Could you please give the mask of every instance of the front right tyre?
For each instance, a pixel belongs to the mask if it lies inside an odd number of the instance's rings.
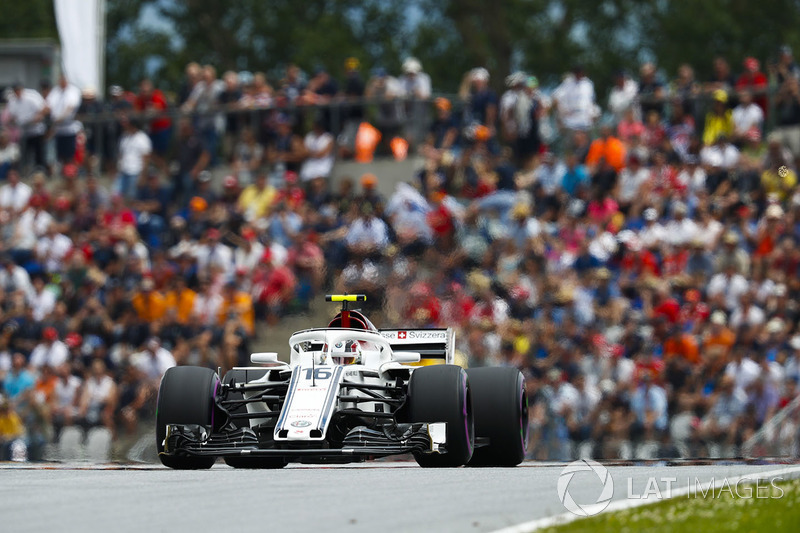
[[[464,369],[456,365],[436,365],[425,367],[420,367],[413,371],[409,379],[408,395],[409,418],[411,422],[425,422],[429,423],[442,422],[447,423],[446,436],[446,453],[415,453],[414,458],[421,467],[455,467],[467,464],[472,457],[474,446],[474,426],[472,398],[469,380]]]

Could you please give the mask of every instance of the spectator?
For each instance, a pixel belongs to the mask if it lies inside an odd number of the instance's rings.
[[[430,99],[432,90],[430,76],[422,70],[422,66],[419,60],[413,57],[409,57],[402,64],[403,75],[398,79],[402,97],[408,100],[405,105],[405,116],[408,125],[406,129],[406,138],[413,147],[423,141],[424,132],[420,129],[426,121],[428,107],[427,100]]]
[[[559,128],[569,131],[586,131],[591,128],[597,115],[597,108],[595,102],[594,84],[585,74],[582,66],[578,65],[573,68],[572,73],[567,75],[559,86],[554,90],[553,97],[556,109],[556,116]]]
[[[620,69],[615,72],[614,77],[614,84],[610,92],[608,100],[608,109],[613,115],[614,121],[619,124],[624,118],[628,117],[634,119],[640,115],[640,111],[636,99],[639,89],[637,82],[629,78],[624,70]]]
[[[465,113],[465,124],[478,124],[487,127],[490,138],[495,135],[498,115],[498,100],[496,94],[489,86],[489,73],[483,66],[473,69],[466,74],[459,90],[459,97],[467,103]]]
[[[232,71],[228,71],[223,74],[223,78],[224,88],[219,92],[218,99],[219,106],[225,113],[225,126],[222,147],[223,154],[226,158],[235,157],[234,144],[239,137],[241,126],[242,118],[241,114],[237,112],[239,109],[239,103],[243,94],[240,86],[238,73]]]
[[[217,79],[217,71],[212,65],[205,65],[202,69],[202,77],[195,85],[186,102],[181,107],[186,112],[191,111],[195,113],[195,126],[202,140],[203,145],[210,157],[212,166],[216,160],[218,137],[216,126],[216,111],[219,101],[219,96],[223,89],[222,81]]]
[[[732,115],[734,126],[734,134],[733,138],[740,143],[744,141],[747,133],[754,129],[760,133],[762,128],[764,119],[764,114],[761,107],[753,102],[753,94],[747,89],[739,91],[738,96],[739,104],[732,110]]]
[[[32,156],[34,165],[42,168],[46,166],[45,153],[45,136],[46,130],[45,119],[48,114],[48,105],[42,96],[36,91],[32,89],[26,89],[21,82],[16,82],[12,85],[13,91],[8,100],[8,110],[11,126],[20,128],[22,145],[25,157],[23,161],[24,165],[28,165]]]
[[[264,149],[256,140],[255,136],[250,128],[243,128],[241,134],[241,140],[237,143],[233,153],[233,169],[237,176],[240,183],[249,185],[253,181],[253,177],[260,167],[264,157]]]
[[[788,148],[792,155],[794,165],[800,160],[800,82],[797,77],[789,76],[780,86],[775,101],[777,126],[775,134],[780,140],[782,144]]]
[[[586,164],[590,173],[594,173],[601,165],[602,163],[606,163],[618,171],[622,169],[625,165],[625,159],[626,153],[624,144],[617,138],[613,136],[612,128],[608,125],[603,125],[600,131],[600,138],[592,142],[586,160]]]
[[[724,90],[719,89],[712,92],[712,109],[706,114],[703,135],[703,143],[707,146],[714,144],[721,136],[730,137],[734,131],[734,124],[731,110],[727,108],[728,96]]]
[[[658,78],[655,65],[649,62],[643,64],[640,68],[640,79],[638,85],[638,93],[637,97],[641,107],[641,112],[643,116],[647,116],[651,111],[655,111],[660,119],[664,117],[664,86]]]
[[[6,180],[9,172],[12,168],[16,168],[21,158],[19,146],[16,142],[11,142],[7,131],[3,129],[0,129],[0,180]]]
[[[144,174],[147,169],[153,148],[150,138],[141,130],[137,121],[124,116],[120,120],[122,128],[122,134],[119,147],[119,171],[114,186],[114,192],[129,198],[133,197],[137,187],[143,179]]]
[[[300,178],[305,185],[315,180],[328,181],[332,170],[335,157],[334,146],[334,137],[324,127],[324,122],[320,119],[315,119],[312,130],[307,134],[304,140],[304,145],[306,150],[307,156],[300,171]]]
[[[30,186],[20,181],[19,171],[15,168],[10,168],[7,177],[7,182],[0,187],[0,210],[6,213],[10,219],[13,219],[19,214],[24,211],[27,206],[32,195],[32,190]]]
[[[113,420],[117,388],[113,379],[108,375],[105,363],[100,359],[94,359],[91,364],[90,372],[86,380],[79,400],[77,416],[86,427],[92,427],[101,425],[113,431],[114,427]]]
[[[75,119],[78,109],[81,103],[81,92],[77,87],[68,83],[66,77],[62,74],[57,85],[50,91],[47,97],[47,105],[50,113],[56,146],[56,156],[59,163],[64,164],[72,162],[75,158],[76,148],[76,137],[82,126],[80,122]]]
[[[179,130],[177,156],[178,167],[175,186],[175,192],[185,205],[192,196],[192,192],[196,187],[196,182],[201,172],[207,169],[211,161],[211,153],[208,148],[196,134],[190,120],[183,118],[179,123]]]
[[[172,133],[172,123],[170,118],[164,114],[168,108],[168,103],[163,93],[158,89],[154,88],[151,80],[146,78],[140,82],[139,87],[140,91],[135,100],[134,108],[145,115],[150,121],[148,132],[152,148],[152,159],[161,172],[165,172],[167,167],[165,158],[169,149],[170,140]]]
[[[735,87],[737,91],[749,91],[754,101],[759,107],[764,115],[768,112],[767,104],[767,99],[766,95],[768,82],[766,75],[759,70],[760,66],[759,61],[753,57],[746,57],[743,62],[744,71],[737,80]]]

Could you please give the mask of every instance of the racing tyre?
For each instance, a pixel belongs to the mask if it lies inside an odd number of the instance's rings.
[[[470,369],[466,371],[472,391],[475,421],[475,435],[480,438],[488,437],[490,444],[475,449],[468,466],[501,466],[505,467],[516,466],[524,460],[527,442],[528,422],[527,397],[524,378],[518,370],[513,368],[498,367]]]
[[[270,469],[281,468],[287,465],[283,459],[271,458],[245,457],[225,457],[224,460],[227,465],[234,468],[253,469]],[[269,370],[252,369],[254,370],[234,369],[227,372],[223,379],[223,383],[229,384],[235,380],[238,383],[247,382],[262,378]],[[238,428],[249,426],[249,421],[246,419],[233,419],[232,424]],[[247,412],[247,406],[243,405],[229,410],[230,414],[238,414]],[[237,400],[243,398],[243,394],[238,392],[229,392],[226,400]]]
[[[414,457],[421,467],[455,467],[467,464],[472,456],[474,444],[474,426],[471,391],[467,374],[461,367],[454,365],[438,365],[418,368],[410,376],[408,396],[409,416],[411,422],[447,422],[446,441],[446,454],[429,454],[415,453]]]
[[[214,400],[219,384],[219,378],[216,372],[206,368],[189,366],[168,368],[162,379],[158,394],[156,418],[156,444],[162,464],[173,469],[207,469],[213,467],[216,457],[168,456],[162,454],[167,424],[197,424],[213,429],[215,409]]]

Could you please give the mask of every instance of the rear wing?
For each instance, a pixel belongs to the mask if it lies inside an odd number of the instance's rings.
[[[438,329],[385,329],[379,330],[380,335],[388,342],[393,351],[420,352],[422,365],[439,364],[454,364],[455,332],[450,328],[440,328]]]

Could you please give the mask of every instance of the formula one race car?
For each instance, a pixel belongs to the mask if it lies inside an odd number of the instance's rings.
[[[290,337],[290,363],[281,362],[276,353],[252,353],[251,362],[261,366],[231,369],[222,379],[212,369],[188,366],[170,368],[161,380],[156,415],[156,444],[162,464],[175,469],[209,469],[219,456],[234,468],[281,468],[289,462],[318,463],[344,463],[410,452],[422,467],[489,466],[515,466],[525,458],[528,419],[526,389],[522,373],[510,367],[464,369],[454,364],[454,333],[451,329],[379,330],[361,312],[349,309],[349,303],[367,300],[363,295],[326,296],[327,301],[342,302],[342,308],[326,328],[299,331]],[[440,363],[420,366],[420,361]]]

